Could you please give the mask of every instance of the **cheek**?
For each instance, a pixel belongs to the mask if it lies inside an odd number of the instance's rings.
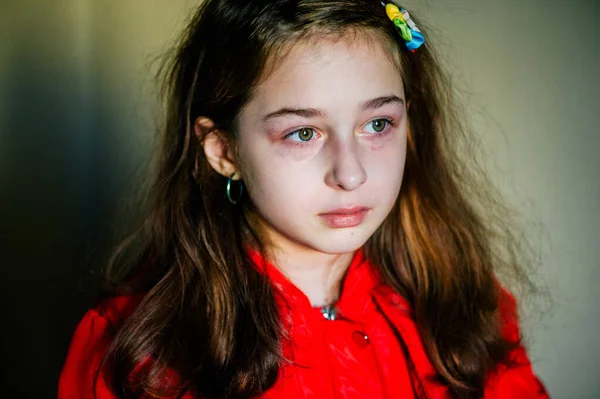
[[[370,151],[383,152],[385,153],[398,146],[401,139],[397,134],[392,133],[379,136],[367,137],[363,138],[365,145]]]
[[[400,188],[404,171],[406,156],[406,135],[393,140],[389,141],[383,146],[378,147],[376,151],[369,152],[369,167],[367,168],[368,180],[370,183],[372,191],[380,194],[382,198],[394,198]]]
[[[316,187],[319,178],[316,171],[311,169],[312,165],[292,163],[280,156],[264,151],[261,156],[254,156],[244,161],[244,182],[251,199],[262,215],[280,218],[291,210],[297,215],[301,209],[309,208],[316,200]]]
[[[393,170],[403,170],[406,158],[407,144],[406,134],[399,133],[395,135],[390,135],[381,138],[369,139],[364,146],[369,149],[370,162],[379,173],[380,177],[387,175],[392,179],[396,174],[390,172]]]

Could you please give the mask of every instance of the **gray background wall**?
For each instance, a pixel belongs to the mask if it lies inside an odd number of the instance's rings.
[[[123,204],[152,143],[152,89],[150,82],[151,59],[163,50],[195,2],[180,0],[71,0],[35,1],[4,0],[0,6],[0,202],[1,360],[0,365],[3,396],[31,398],[54,397],[59,372],[72,330],[92,299],[86,288],[90,286],[89,269],[103,263]],[[534,367],[554,398],[600,398],[600,340],[596,337],[600,317],[599,270],[600,180],[599,139],[600,69],[600,5],[597,1],[525,0],[407,1],[437,29],[435,34],[445,47],[445,59],[470,102],[469,117],[482,136],[496,182],[518,208],[544,224],[547,234],[541,245],[545,255],[540,274],[553,291],[554,307],[543,319],[523,309],[524,327]]]

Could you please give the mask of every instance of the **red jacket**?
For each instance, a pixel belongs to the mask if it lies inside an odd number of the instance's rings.
[[[437,374],[426,354],[407,301],[387,286],[381,284],[373,267],[366,262],[361,250],[357,252],[344,281],[341,297],[336,306],[337,316],[335,320],[327,320],[319,309],[312,308],[306,296],[288,280],[271,264],[261,264],[257,253],[250,253],[256,262],[265,268],[275,287],[284,322],[289,330],[291,340],[283,342],[284,355],[294,361],[294,365],[282,365],[277,383],[260,398],[310,399],[343,398],[351,399],[374,398],[450,398],[445,386],[433,381]],[[140,297],[118,297],[87,313],[76,329],[59,382],[58,399],[93,399],[92,384],[94,372],[111,338],[107,333],[108,320],[118,320],[132,312]],[[519,347],[511,354],[511,358],[519,361],[522,365],[508,369],[503,366],[497,373],[489,376],[485,391],[485,399],[541,399],[549,397],[540,381],[535,377],[524,347]],[[512,339],[519,335],[514,298],[509,296],[501,310],[505,321],[505,333]],[[114,399],[101,378],[96,388],[98,399]],[[183,399],[194,399],[193,393],[187,393]]]

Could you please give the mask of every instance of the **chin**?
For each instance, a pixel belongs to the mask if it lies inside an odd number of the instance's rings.
[[[360,231],[351,231],[352,229],[348,229],[348,231],[342,231],[330,234],[317,242],[312,243],[312,247],[321,252],[331,254],[343,254],[353,252],[361,248],[366,242],[370,236]]]

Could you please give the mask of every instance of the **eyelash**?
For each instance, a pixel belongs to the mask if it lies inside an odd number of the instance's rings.
[[[293,131],[289,133],[284,136],[284,141],[288,142],[293,146],[304,147],[308,145],[312,140],[313,142],[314,137],[309,140],[305,142],[299,141],[295,141],[288,139],[292,136],[299,133],[303,129],[311,129],[316,136],[318,134],[315,129],[307,127],[303,127]],[[370,136],[381,136],[386,134],[390,130],[388,129],[396,126],[393,120],[389,118],[378,118],[372,120],[368,122],[365,126],[377,121],[383,121],[387,124],[382,131],[375,133],[371,133]]]

